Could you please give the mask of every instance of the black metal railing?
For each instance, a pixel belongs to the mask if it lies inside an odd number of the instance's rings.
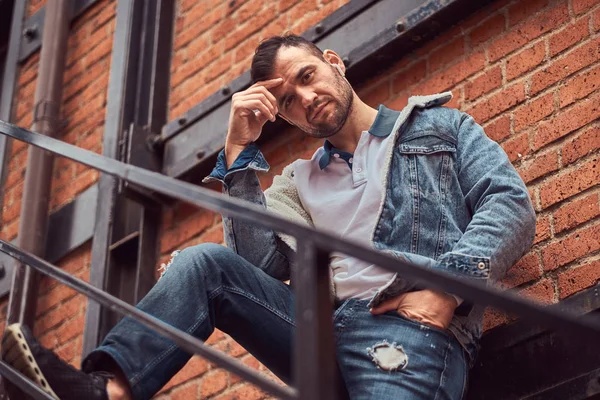
[[[587,316],[580,316],[551,307],[545,307],[521,298],[513,293],[464,280],[439,270],[429,269],[410,264],[361,244],[341,239],[333,235],[288,221],[254,204],[232,198],[198,186],[120,162],[5,122],[0,121],[0,133],[86,165],[134,184],[227,216],[242,219],[297,238],[297,258],[302,268],[294,268],[296,320],[297,326],[294,363],[296,388],[283,387],[261,376],[254,370],[206,345],[200,340],[175,328],[79,279],[72,276],[40,258],[28,253],[5,241],[0,240],[0,250],[34,269],[59,281],[114,311],[133,318],[171,340],[188,352],[198,354],[276,396],[285,399],[298,398],[315,400],[335,398],[335,386],[332,382],[335,366],[331,320],[332,308],[323,305],[330,304],[328,263],[331,252],[339,252],[371,263],[419,281],[425,286],[454,293],[471,302],[503,309],[546,325],[550,328],[578,335],[578,341],[583,337],[597,337],[600,333],[600,320]],[[0,363],[0,373],[23,388],[28,387],[28,393],[37,398],[50,398],[35,389],[33,384],[5,363]]]

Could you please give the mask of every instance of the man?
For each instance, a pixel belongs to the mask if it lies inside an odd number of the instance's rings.
[[[322,51],[300,37],[291,35],[271,38],[258,46],[252,65],[253,86],[233,96],[226,146],[208,180],[219,180],[227,194],[263,205],[287,218],[367,244],[424,267],[441,269],[466,279],[485,282],[496,280],[531,247],[535,229],[535,215],[525,186],[502,150],[467,114],[441,106],[451,98],[450,93],[412,98],[401,112],[385,108],[373,109],[359,99],[344,76],[345,66],[335,51]],[[332,255],[331,266],[335,295],[334,327],[338,366],[351,399],[460,399],[464,392],[469,363],[473,363],[480,334],[483,307],[464,303],[457,296],[420,287],[408,279],[342,254]],[[286,382],[291,382],[291,351],[294,326],[292,289],[280,281],[289,278],[290,256],[295,245],[293,239],[242,221],[224,218],[226,247],[207,243],[176,253],[153,289],[137,307],[205,341],[216,327],[228,333]],[[69,368],[50,352],[40,347],[27,329],[14,325],[8,328],[3,345],[3,357],[62,399],[149,399],[188,361],[190,354],[127,317],[108,334],[102,345],[83,360],[83,373]],[[311,136],[328,139],[310,160],[298,160],[288,166],[265,193],[261,192],[256,173],[269,167],[255,144],[265,123],[279,116]]]

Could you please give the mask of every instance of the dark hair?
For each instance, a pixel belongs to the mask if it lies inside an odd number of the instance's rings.
[[[285,47],[303,47],[312,54],[323,60],[324,60],[322,51],[314,44],[310,41],[300,36],[292,34],[287,34],[280,36],[273,36],[261,42],[255,51],[251,66],[251,78],[253,83],[260,81],[267,80],[272,77],[275,59],[280,48]]]

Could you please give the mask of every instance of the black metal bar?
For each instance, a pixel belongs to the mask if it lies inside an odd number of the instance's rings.
[[[54,400],[54,398],[45,392],[30,380],[22,374],[3,361],[0,361],[0,374],[3,378],[7,379],[19,387],[26,394],[31,396],[35,399],[48,400]]]
[[[97,205],[98,191],[98,185],[95,184],[81,193],[73,200],[56,211],[49,216],[48,229],[45,253],[44,258],[51,262],[56,262],[68,254],[74,249],[89,241],[93,237],[94,229],[94,217]]]
[[[112,52],[103,141],[103,155],[108,158],[117,159],[119,154],[119,138],[126,127],[124,118],[126,103],[123,97],[127,87],[127,76],[130,75],[131,66],[128,61],[129,53],[132,37],[132,22],[136,5],[136,1],[126,0],[119,0],[117,4],[113,51]],[[96,223],[92,248],[90,275],[90,283],[99,288],[104,288],[109,260],[108,248],[112,242],[113,212],[117,198],[117,180],[109,175],[101,174],[98,185],[99,191],[95,219]],[[84,332],[82,355],[86,355],[99,345],[101,337],[102,312],[100,305],[94,302],[89,302],[86,311],[86,320]]]
[[[63,90],[63,78],[66,62],[66,51],[69,27],[68,20],[72,10],[70,0],[57,0],[48,4],[47,21],[44,28],[45,41],[41,53],[37,79],[33,115],[33,129],[45,135],[56,136],[60,128],[60,106]],[[29,148],[19,222],[19,244],[25,249],[37,255],[43,255],[45,250],[48,216],[48,210],[54,159],[54,155],[37,148]],[[32,326],[35,322],[39,276],[35,271],[26,266],[18,265],[15,268],[7,316],[8,323],[19,322]]]
[[[108,294],[86,282],[68,274],[55,266],[34,255],[30,254],[7,242],[0,240],[0,250],[21,262],[31,266],[41,273],[49,276],[107,307],[114,311],[131,317],[165,337],[171,340],[184,350],[191,353],[197,354],[235,374],[245,380],[252,383],[274,395],[286,399],[295,399],[295,389],[283,387],[273,381],[266,378],[241,362],[226,355],[205,344],[198,338],[179,330],[156,318],[115,297]]]
[[[22,27],[26,9],[27,2],[21,1],[15,1],[13,6],[12,21],[8,50],[6,56],[4,72],[3,72],[0,97],[0,120],[10,121],[12,116],[12,107],[17,79],[19,49],[20,45]],[[7,159],[9,152],[9,145],[8,138],[3,135],[0,139],[0,208],[2,210],[4,194],[4,184],[7,172],[5,167],[7,163]]]
[[[309,238],[320,245],[323,251],[343,253],[351,257],[355,257],[420,282],[423,286],[454,293],[471,302],[496,307],[548,325],[554,329],[568,333],[597,337],[600,332],[600,322],[597,318],[579,317],[572,313],[545,307],[524,299],[512,292],[508,292],[462,279],[448,273],[403,262],[393,256],[373,249],[363,244],[341,239],[337,236],[286,220],[254,204],[237,199],[231,198],[207,189],[104,157],[93,152],[27,130],[0,120],[0,133],[63,156],[138,185],[229,217],[236,218],[255,223],[261,226],[299,238]]]
[[[294,271],[295,312],[296,320],[294,375],[294,382],[299,392],[299,398],[315,400],[332,400],[337,398],[335,381],[336,382],[337,367],[334,346],[332,323],[332,308],[329,273],[329,253],[321,250],[310,240],[300,240],[298,244],[297,259],[297,265]]]
[[[43,32],[45,20],[46,6],[44,6],[34,14],[27,19],[24,24],[23,29],[19,31],[24,39],[21,43],[19,53],[19,61],[22,62],[35,52],[40,49],[43,37]],[[71,21],[75,19],[99,0],[73,0],[73,11],[70,19]],[[16,1],[18,4],[20,1]]]

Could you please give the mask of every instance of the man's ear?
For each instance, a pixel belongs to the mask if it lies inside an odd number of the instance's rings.
[[[332,50],[328,49],[327,49],[323,52],[323,56],[326,62],[327,62],[335,67],[335,66],[339,67],[335,69],[341,70],[342,74],[342,76],[345,72],[345,68],[346,70],[344,63],[341,58],[337,53]]]

